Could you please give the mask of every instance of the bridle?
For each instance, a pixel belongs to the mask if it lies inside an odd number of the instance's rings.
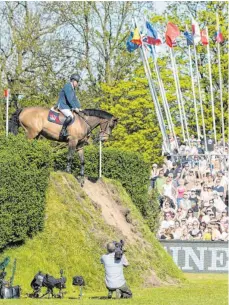
[[[101,130],[100,132],[100,136],[102,134],[108,135],[109,137],[110,133],[106,132],[107,128],[109,125],[109,120],[107,120],[102,123],[100,123],[100,126],[102,130],[102,125],[106,124],[105,129],[104,127],[104,131]]]
[[[100,134],[104,134],[109,136],[111,134],[107,132],[106,131],[109,124],[109,120],[106,120],[102,123],[100,123],[100,126],[102,130],[102,125],[106,124],[107,125],[105,127],[103,132],[101,129]],[[92,130],[96,127],[91,126],[87,120],[86,120],[84,116],[83,116],[79,113],[77,113],[84,121],[89,127],[89,130],[87,132],[87,136],[91,134]]]

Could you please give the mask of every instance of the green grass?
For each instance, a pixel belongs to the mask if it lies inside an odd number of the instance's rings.
[[[89,299],[92,297],[106,296],[106,291],[90,293],[85,292],[82,300],[70,299],[68,297],[77,297],[77,292],[70,294],[72,295],[67,294],[63,300],[56,299],[51,299],[37,300],[31,299],[9,300],[1,300],[1,304],[8,305],[6,304],[23,305],[37,305],[41,304],[58,305],[64,304],[75,305],[111,305],[120,304],[143,305],[217,305],[224,305],[228,304],[228,299],[227,286],[228,282],[227,275],[223,274],[189,274],[191,275],[186,275],[188,279],[185,283],[178,286],[172,286],[142,289],[133,289],[133,299],[127,300],[109,300]]]
[[[23,245],[16,247],[6,249],[0,256],[0,262],[5,256],[10,256],[11,262],[6,270],[8,273],[7,280],[11,275],[11,271],[13,259],[17,257],[17,268],[14,281],[15,285],[20,284],[23,296],[31,292],[30,283],[36,273],[40,270],[59,278],[59,270],[63,267],[67,280],[67,289],[70,294],[75,290],[71,284],[72,277],[76,275],[82,275],[86,281],[86,293],[93,291],[103,291],[104,287],[104,271],[103,267],[100,263],[100,256],[106,252],[106,243],[111,240],[116,240],[124,237],[119,230],[107,224],[104,220],[98,207],[96,208],[72,175],[60,172],[51,173],[49,185],[46,196],[46,209],[45,226],[44,231],[39,233],[32,239],[27,239]],[[169,282],[178,283],[183,280],[183,273],[177,268],[172,259],[160,245],[144,222],[139,212],[119,183],[105,179],[104,182],[104,188],[109,188],[109,193],[123,205],[129,208],[131,212],[130,214],[135,225],[136,234],[140,237],[136,243],[126,245],[127,253],[127,257],[130,263],[130,267],[125,270],[125,275],[128,282],[131,286],[137,288],[146,287],[147,283],[149,284],[153,274],[163,282]]]

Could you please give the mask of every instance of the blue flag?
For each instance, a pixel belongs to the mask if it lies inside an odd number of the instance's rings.
[[[146,42],[151,45],[160,45],[162,42],[160,38],[159,39],[157,31],[153,28],[153,27],[148,21],[146,21],[147,35],[147,40]]]
[[[129,37],[126,43],[127,50],[130,52],[132,52],[136,50],[139,46],[139,45],[132,42],[131,41],[133,38],[134,34],[135,33],[131,32]]]
[[[187,44],[188,46],[193,45],[193,35],[190,33],[186,31],[185,33],[184,31],[184,36],[185,36],[187,40]]]

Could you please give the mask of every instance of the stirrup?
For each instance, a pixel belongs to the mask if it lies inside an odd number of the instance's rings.
[[[67,130],[62,131],[62,129],[59,135],[59,140],[64,140],[68,137],[68,133]]]

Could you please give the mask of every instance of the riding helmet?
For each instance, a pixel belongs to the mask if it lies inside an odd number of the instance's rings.
[[[80,78],[80,75],[78,74],[72,74],[70,78],[70,81],[74,80],[78,82],[79,82]]]

